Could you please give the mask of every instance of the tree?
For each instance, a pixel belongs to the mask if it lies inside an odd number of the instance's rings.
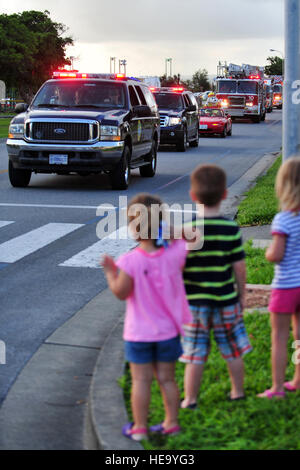
[[[186,87],[187,88],[193,92],[201,92],[212,89],[208,78],[208,73],[206,69],[200,69],[194,73],[191,80],[187,80],[183,82]]]
[[[51,77],[53,71],[59,67],[63,67],[70,64],[70,60],[65,57],[65,47],[74,43],[72,37],[63,37],[67,29],[64,24],[52,22],[50,18],[50,14],[47,10],[43,12],[33,10],[11,15],[0,15],[0,78],[6,83],[7,87],[16,87],[22,99],[29,102],[42,83]]]
[[[172,78],[171,76],[167,77],[165,73],[164,75],[160,77],[161,87],[168,87],[177,86],[180,82],[180,74],[176,75],[175,74]]]
[[[283,59],[277,56],[273,57],[268,57],[267,60],[269,63],[270,64],[265,66],[265,71],[266,75],[270,76],[273,75],[283,75],[284,62]]]

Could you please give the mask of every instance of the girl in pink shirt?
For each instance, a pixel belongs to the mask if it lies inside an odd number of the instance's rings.
[[[123,435],[134,440],[141,440],[147,438],[147,419],[150,401],[151,383],[155,375],[159,384],[163,398],[165,410],[165,418],[162,424],[150,427],[150,431],[170,435],[181,431],[178,423],[179,393],[175,378],[175,365],[182,352],[180,340],[180,336],[183,332],[182,325],[191,321],[191,316],[186,298],[182,276],[182,272],[187,254],[185,241],[181,239],[169,242],[167,246],[157,246],[155,238],[163,218],[160,198],[145,194],[140,194],[131,201],[128,207],[129,229],[135,228],[138,245],[135,249],[121,256],[116,262],[106,254],[102,263],[110,289],[121,300],[126,300],[126,311],[123,338],[125,342],[125,359],[129,361],[132,379],[131,402],[134,421],[123,426]],[[144,219],[140,217],[142,212],[133,213],[132,209],[139,208],[142,204]]]

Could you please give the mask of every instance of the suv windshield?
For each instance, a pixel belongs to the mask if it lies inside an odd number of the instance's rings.
[[[244,80],[240,81],[238,81],[238,92],[241,93],[253,94],[257,94],[257,90],[258,86],[257,82],[249,80],[250,81]]]
[[[181,95],[173,93],[164,93],[166,94],[160,93],[154,93],[154,96],[156,100],[157,104],[160,109],[182,109],[183,107],[182,102]]]
[[[282,88],[281,85],[275,85],[273,86],[273,90],[276,94],[277,91],[277,93],[281,93],[282,92]]]
[[[124,85],[117,83],[75,80],[77,81],[55,81],[46,83],[44,87],[40,91],[34,100],[32,104],[33,107],[45,107],[49,106],[54,107],[94,107],[107,109],[126,108],[126,103]]]
[[[218,88],[217,92],[218,91],[220,93],[236,93],[237,82],[235,80],[229,81],[231,80],[221,80],[217,82]]]

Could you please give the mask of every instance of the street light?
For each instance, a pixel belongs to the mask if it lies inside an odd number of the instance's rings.
[[[170,76],[172,76],[172,58],[167,58],[165,59],[166,71],[166,78],[168,78],[168,62],[170,65]]]
[[[115,65],[116,57],[110,57],[110,73],[112,73],[112,61],[114,65],[113,70],[114,68],[113,73],[115,73]]]
[[[123,59],[124,60],[119,60],[119,73],[121,73],[121,68],[123,65],[124,69],[124,73],[126,76],[126,70],[127,60]]]

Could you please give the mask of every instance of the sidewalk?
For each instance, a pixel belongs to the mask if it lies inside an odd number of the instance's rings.
[[[123,437],[121,433],[121,425],[128,421],[121,389],[117,381],[123,374],[124,366],[122,334],[124,307],[107,289],[99,294],[45,341],[24,368],[9,392],[0,410],[0,450],[61,450],[101,449],[106,450],[137,450],[142,449],[141,445]],[[223,207],[223,213],[229,217],[234,218],[242,194],[255,182],[257,177],[268,169],[276,158],[276,154],[269,154],[265,156],[229,188],[229,195]],[[251,227],[242,229],[244,240],[251,238],[262,240],[270,238],[269,226]]]

